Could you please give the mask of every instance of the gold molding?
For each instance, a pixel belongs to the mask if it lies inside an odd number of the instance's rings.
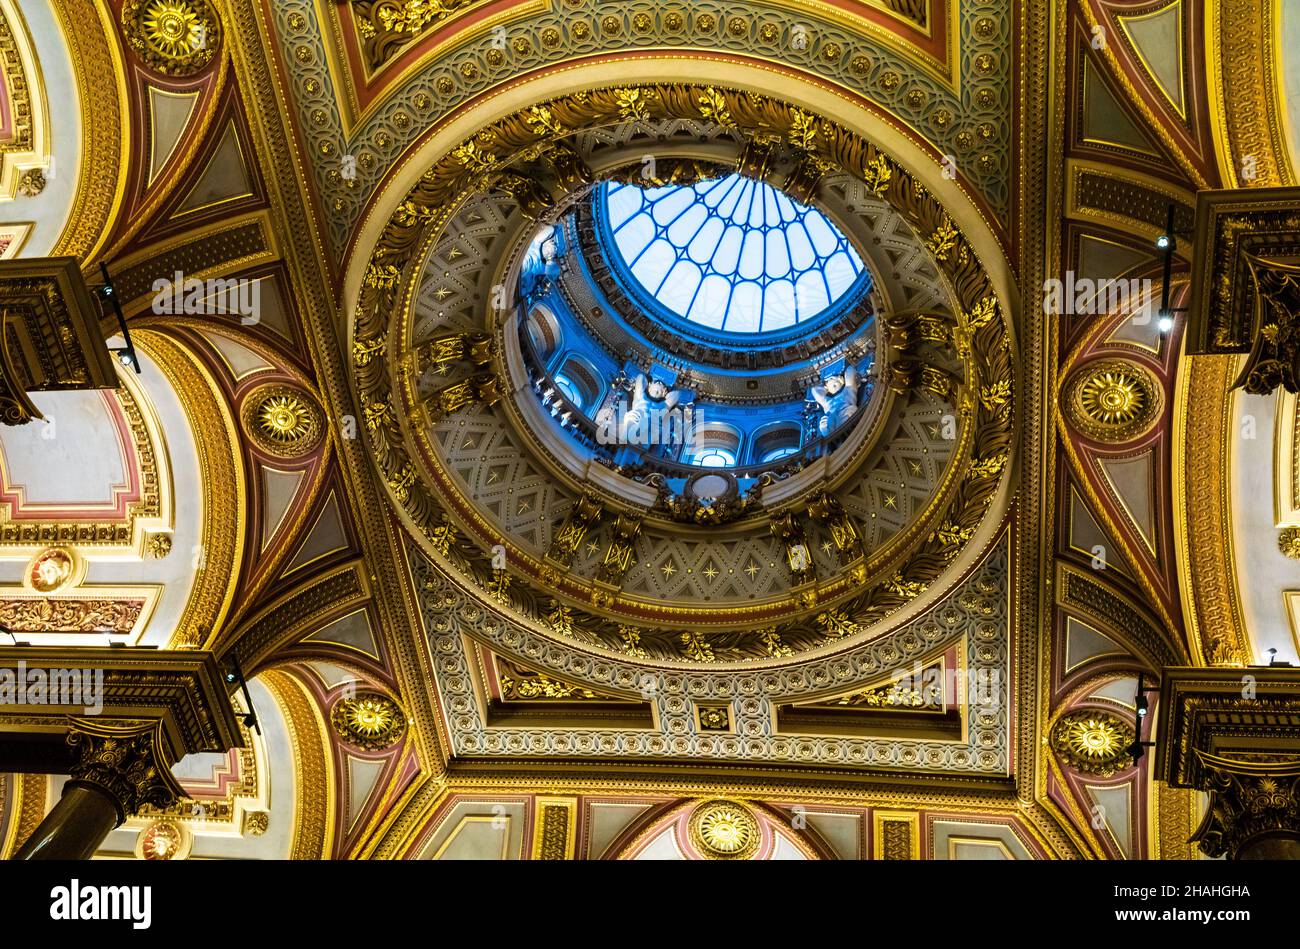
[[[1280,388],[1277,391],[1274,424],[1273,464],[1274,524],[1276,528],[1290,527],[1300,527],[1300,412],[1300,398]]]
[[[108,5],[89,0],[51,0],[72,62],[82,122],[79,179],[64,229],[51,251],[52,256],[72,255],[84,261],[93,260],[106,242],[124,199],[123,177],[132,159],[127,105],[126,68],[117,39],[117,32]]]
[[[16,134],[15,139],[0,146],[0,201],[13,199],[17,195],[21,176],[26,170],[35,169],[48,172],[51,149],[50,118],[46,87],[36,50],[24,18],[14,0],[0,0],[0,54],[16,68],[12,71],[5,69],[0,80],[8,87],[10,118]],[[26,129],[19,129],[21,111],[27,112]]]
[[[909,811],[872,810],[872,860],[900,859],[915,860],[921,859],[920,846],[920,813]],[[886,824],[896,828],[890,833],[895,834],[904,833],[901,845],[907,855],[901,855],[896,848],[901,844],[897,837],[886,840]]]
[[[1180,359],[1175,401],[1173,458],[1182,459],[1181,468],[1173,477],[1175,544],[1179,576],[1184,582],[1180,586],[1189,650],[1200,665],[1241,665],[1253,660],[1241,604],[1231,530],[1230,453],[1232,443],[1231,384],[1238,371],[1238,357],[1203,355],[1190,359],[1185,355]]]
[[[1204,13],[1209,109],[1221,179],[1227,187],[1260,187],[1298,184],[1288,160],[1289,152],[1280,123],[1286,109],[1277,83],[1280,69],[1280,3],[1275,0],[1206,0]],[[1254,156],[1256,176],[1251,180],[1242,175],[1244,157]]]
[[[530,854],[532,860],[561,860],[574,859],[576,846],[577,797],[537,797],[534,806],[533,836]]]
[[[191,424],[203,487],[202,523],[199,541],[203,555],[196,567],[195,578],[187,604],[168,642],[169,648],[201,647],[214,641],[232,604],[239,576],[239,565],[243,562],[246,513],[245,477],[234,420],[214,378],[179,345],[155,330],[137,329],[135,337],[142,350],[148,352],[170,383]],[[172,556],[186,555],[182,550]]]
[[[1184,0],[1171,0],[1162,6],[1141,12],[1126,15],[1116,12],[1115,18],[1132,52],[1139,61],[1154,89],[1162,95],[1184,121],[1188,119],[1187,110],[1192,100],[1187,93],[1187,84],[1186,53],[1183,30],[1186,26],[1186,11],[1181,9],[1176,12],[1180,29],[1178,47],[1178,92],[1183,101],[1182,107],[1174,101],[1157,76],[1155,70],[1137,43],[1127,24],[1153,18],[1165,14],[1172,8],[1180,7]]]

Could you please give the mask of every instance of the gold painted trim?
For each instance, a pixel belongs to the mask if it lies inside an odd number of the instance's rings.
[[[235,122],[232,118],[217,140],[217,146],[200,172],[195,176],[194,184],[181,199],[182,204],[213,167],[217,159],[221,141],[228,135],[233,136],[246,182],[251,185],[253,177],[252,168],[245,153],[242,138]],[[254,197],[254,191],[250,189],[236,194],[227,195],[208,202],[178,211],[170,216],[169,222],[178,222],[230,203]]]
[[[920,814],[913,811],[896,811],[872,809],[872,832],[871,839],[873,860],[886,860],[884,853],[885,844],[882,826],[886,823],[903,823],[909,827],[909,857],[904,859],[921,860],[920,845]]]
[[[1082,142],[1157,159],[1161,158],[1160,152],[1151,148],[1143,148],[1133,144],[1104,138],[1088,136],[1081,126],[1079,133]],[[1100,77],[1099,68],[1089,59],[1085,59],[1083,64],[1082,91],[1082,102],[1081,109],[1085,117],[1089,110],[1090,93],[1097,83],[1105,84],[1105,80]],[[1134,122],[1134,128],[1141,132],[1150,131],[1139,124]],[[1118,101],[1112,92],[1112,98]]]
[[[152,187],[160,174],[177,154],[178,147],[183,141],[195,114],[201,94],[200,90],[185,92],[169,90],[158,86],[148,85],[147,90],[149,109],[149,132],[147,143],[146,165],[150,170],[145,183],[146,190]],[[172,144],[161,164],[154,167],[155,159],[154,146],[156,142],[156,122],[155,95],[173,99],[190,99],[190,107],[185,124],[181,129],[178,137]]]
[[[1273,465],[1274,519],[1276,528],[1300,526],[1300,418],[1298,412],[1300,401],[1296,395],[1279,388],[1277,392],[1274,422]]]
[[[956,849],[958,845],[964,844],[982,847],[993,847],[1003,854],[1006,860],[1014,861],[1018,859],[1008,847],[1005,842],[997,838],[984,838],[950,835],[946,838],[948,845],[948,860],[958,860]]]
[[[1094,807],[1101,807],[1104,815],[1107,809],[1093,796],[1092,792],[1115,790],[1121,787],[1125,790],[1128,802],[1127,812],[1129,817],[1130,846],[1127,851],[1120,843],[1112,827],[1111,821],[1107,818],[1099,830],[1110,840],[1121,859],[1137,860],[1143,856],[1138,847],[1137,832],[1139,828],[1140,815],[1135,811],[1135,793],[1134,781],[1132,778],[1121,784],[1097,784],[1086,782],[1080,782]]]
[[[1185,49],[1184,45],[1185,11],[1180,9],[1176,12],[1179,26],[1179,39],[1177,51],[1179,92],[1184,104],[1181,107],[1174,101],[1157,76],[1155,71],[1128,28],[1127,24],[1150,19],[1166,14],[1171,9],[1181,7],[1183,0],[1173,0],[1163,6],[1140,14],[1123,15],[1116,13],[1115,18],[1128,41],[1129,46],[1138,59],[1155,88],[1170,104],[1183,120],[1187,120],[1186,108],[1190,100],[1186,84]]]
[[[1190,359],[1184,354],[1180,360],[1175,395],[1172,456],[1180,467],[1172,477],[1173,486],[1175,551],[1189,651],[1198,665],[1239,665],[1252,661],[1252,651],[1244,620],[1232,545],[1229,467],[1231,440],[1231,382],[1239,375],[1239,356],[1200,355]],[[1210,636],[1222,636],[1220,647],[1212,650]]]
[[[1204,14],[1209,107],[1220,174],[1225,187],[1262,187],[1296,185],[1296,174],[1288,164],[1289,146],[1279,133],[1280,118],[1285,112],[1281,87],[1276,85],[1280,67],[1280,2],[1276,0],[1205,0]],[[1254,156],[1256,176],[1252,179],[1244,178],[1242,160],[1247,156]]]
[[[1159,528],[1159,510],[1156,504],[1158,485],[1158,466],[1154,447],[1121,457],[1097,458],[1097,468],[1112,497],[1126,516],[1132,529],[1154,560],[1159,560],[1155,544],[1156,536],[1148,537],[1126,497],[1121,493],[1106,465],[1107,462],[1123,464],[1147,457],[1149,464],[1149,487],[1151,491],[1152,509],[1151,513],[1153,535]]]
[[[534,802],[533,839],[529,858],[535,860],[544,859],[574,859],[576,848],[577,797],[546,797],[538,796]],[[562,812],[566,815],[565,834],[561,854],[554,853],[555,842],[545,838],[547,812],[553,809]]]
[[[296,554],[320,524],[324,516],[331,497],[339,518],[340,527],[344,524],[341,504],[335,491],[331,489],[319,505],[316,516],[309,527],[297,538],[298,542],[293,548],[292,553]],[[340,545],[294,566],[280,574],[280,579],[286,579],[348,548],[347,535],[343,534]],[[283,557],[287,561],[293,558],[287,550]],[[312,485],[313,492],[320,486],[316,483]]]
[[[513,815],[508,815],[501,817],[471,814],[463,816],[459,822],[452,829],[439,847],[428,859],[436,861],[441,859],[467,825],[478,823],[495,823],[502,820],[505,824],[504,832],[501,836],[501,847],[496,859],[502,861],[509,860],[509,848]]]

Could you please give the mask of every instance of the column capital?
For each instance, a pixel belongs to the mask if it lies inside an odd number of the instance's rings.
[[[119,824],[135,813],[146,803],[166,808],[184,793],[172,775],[160,724],[156,722],[137,725],[110,725],[73,718],[65,742],[74,749],[75,760],[70,770],[70,783],[92,787],[108,796],[117,806]]]
[[[1205,789],[1211,793],[1210,806],[1202,823],[1192,838],[1208,856],[1237,859],[1244,849],[1266,838],[1278,836],[1300,837],[1300,758],[1244,761],[1197,752]]]

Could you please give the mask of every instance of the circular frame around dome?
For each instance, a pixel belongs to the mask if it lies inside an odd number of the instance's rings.
[[[794,653],[811,647],[838,648],[889,614],[903,619],[933,597],[921,595],[954,565],[978,533],[980,549],[990,540],[1000,518],[985,517],[1000,489],[1011,447],[1011,356],[1008,332],[995,289],[953,217],[895,161],[838,126],[821,119],[826,144],[813,146],[819,158],[832,153],[853,173],[869,177],[886,198],[915,222],[963,305],[953,344],[967,358],[971,373],[959,395],[964,451],[971,452],[947,505],[949,520],[918,542],[896,568],[843,607],[847,625],[834,636],[827,629]],[[354,352],[358,384],[369,407],[367,425],[375,442],[376,457],[396,502],[420,539],[442,559],[455,546],[457,530],[446,519],[439,500],[420,479],[406,444],[410,430],[392,395],[413,396],[407,384],[393,394],[386,347],[406,347],[410,338],[388,338],[384,315],[410,306],[412,287],[401,279],[410,261],[419,259],[420,234],[445,215],[433,208],[455,209],[468,190],[483,186],[500,164],[492,147],[520,151],[547,137],[526,120],[544,108],[547,119],[560,115],[574,128],[586,122],[617,119],[624,110],[617,87],[550,102],[493,124],[451,151],[422,178],[380,240],[359,294]],[[640,97],[671,115],[695,115],[740,125],[758,121],[752,110],[766,110],[762,120],[793,126],[795,118],[807,116],[795,106],[709,87],[661,86]],[[598,634],[588,638],[541,618],[515,617],[581,647],[627,653],[615,640],[606,645]],[[779,660],[793,655],[790,649],[770,656]],[[536,565],[538,579],[544,579],[544,565]]]

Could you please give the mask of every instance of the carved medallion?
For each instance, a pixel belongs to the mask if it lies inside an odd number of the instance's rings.
[[[719,799],[705,802],[697,807],[690,817],[689,826],[689,835],[692,845],[704,856],[711,859],[748,859],[755,853],[761,840],[757,819],[747,807],[732,801]]]
[[[127,0],[122,9],[122,24],[127,44],[147,66],[165,75],[184,76],[193,74],[204,68],[212,59],[220,38],[219,20],[208,0]]]
[[[1152,373],[1137,364],[1123,360],[1102,360],[1090,363],[1077,372],[1067,386],[1063,401],[1063,408],[1072,426],[1091,438],[1108,443],[1119,443],[1129,441],[1148,431],[1159,417],[1163,399],[1162,388]]]
[[[377,693],[364,693],[351,698],[345,697],[336,702],[331,715],[331,721],[337,733],[344,740],[365,750],[376,751],[390,746],[401,738],[406,728],[406,718],[399,706],[392,699]]]
[[[289,385],[265,385],[246,396],[241,416],[245,431],[260,449],[278,457],[294,457],[304,454],[316,446],[323,433],[322,413],[314,401],[302,390]]]
[[[1050,744],[1059,757],[1076,770],[1102,776],[1110,775],[1128,766],[1131,760],[1129,750],[1134,740],[1134,731],[1130,724],[1109,713],[1095,710],[1089,710],[1064,715],[1051,731]]]
[[[139,855],[145,860],[167,860],[184,859],[188,854],[192,843],[186,830],[178,824],[170,822],[153,822],[141,832],[137,845]]]
[[[74,552],[66,548],[54,547],[42,551],[31,561],[27,573],[27,582],[31,589],[39,593],[52,594],[72,585],[78,571],[79,563]]]

